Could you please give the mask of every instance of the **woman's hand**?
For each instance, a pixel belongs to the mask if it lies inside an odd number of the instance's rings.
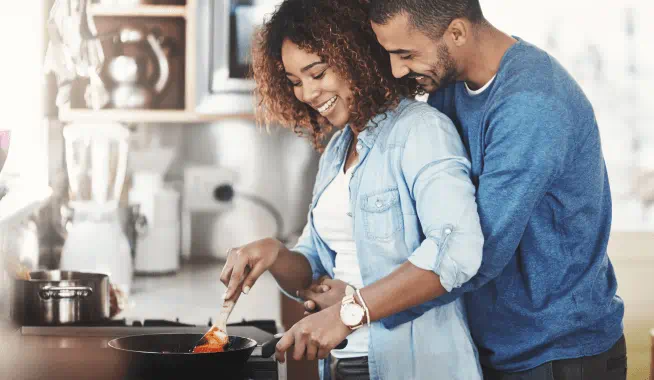
[[[272,238],[267,238],[253,242],[241,247],[229,249],[227,261],[224,267],[220,277],[221,282],[227,286],[224,298],[231,299],[235,294],[237,289],[242,288],[244,294],[247,294],[261,274],[270,268],[276,260],[283,245],[280,241]]]
[[[348,284],[340,280],[335,280],[325,276],[323,276],[308,289],[298,291],[297,296],[304,300],[305,316],[327,308],[336,304],[340,304],[345,294],[345,289]]]
[[[284,362],[284,353],[293,346],[293,358],[300,361],[304,356],[307,360],[324,359],[329,355],[330,351],[345,339],[351,332],[350,328],[344,325],[340,318],[340,303],[327,308],[319,312],[304,318],[298,322],[287,332],[284,335],[276,345],[276,357],[279,362]]]

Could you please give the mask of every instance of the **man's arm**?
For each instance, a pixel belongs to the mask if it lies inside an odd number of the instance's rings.
[[[500,275],[517,250],[529,220],[535,209],[556,179],[565,169],[567,158],[574,147],[569,137],[569,116],[566,110],[556,99],[525,93],[521,93],[504,100],[487,131],[485,141],[486,146],[477,193],[477,199],[480,218],[485,240],[482,264],[476,276],[460,288],[454,290],[437,301],[439,305],[466,292],[477,290]]]

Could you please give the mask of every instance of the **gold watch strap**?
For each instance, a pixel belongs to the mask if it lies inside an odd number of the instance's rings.
[[[354,304],[360,307],[362,307],[356,301],[354,297],[355,292],[351,294],[347,295],[342,299],[341,306],[343,306],[347,304]],[[348,326],[346,323],[346,326],[352,330],[354,330],[358,329],[362,327],[366,324],[366,318],[365,308],[364,311],[364,316],[361,320],[360,323],[354,326]]]

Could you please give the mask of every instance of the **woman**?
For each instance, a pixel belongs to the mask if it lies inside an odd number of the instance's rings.
[[[475,189],[469,177],[470,164],[463,145],[452,122],[430,106],[412,99],[419,91],[414,80],[394,80],[387,53],[378,44],[367,18],[367,3],[362,0],[285,0],[263,27],[254,46],[254,72],[259,100],[258,115],[265,124],[276,122],[308,137],[319,150],[331,129],[337,129],[322,153],[307,224],[297,245],[291,250],[275,239],[265,239],[231,250],[220,280],[227,285],[226,300],[246,294],[263,272],[269,271],[289,297],[309,287],[313,281],[325,275],[346,282],[351,286],[342,300],[300,320],[283,336],[276,348],[279,361],[288,349],[295,359],[327,359],[320,368],[322,379],[481,379],[477,354],[467,327],[462,299],[437,307],[434,299],[471,278],[480,266],[483,242],[475,200]],[[332,350],[346,337],[349,344],[342,350]]]

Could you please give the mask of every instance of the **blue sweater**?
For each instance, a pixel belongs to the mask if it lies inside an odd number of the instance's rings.
[[[453,119],[471,158],[473,182],[477,189],[478,210],[485,239],[482,264],[477,275],[470,281],[439,299],[438,303],[446,303],[464,293],[470,330],[479,350],[482,365],[509,372],[527,370],[549,361],[597,354],[609,349],[622,336],[623,301],[616,294],[617,284],[615,274],[606,250],[611,226],[612,205],[608,178],[600,142],[600,135],[592,106],[576,82],[555,59],[533,45],[519,39],[505,54],[493,83],[481,94],[470,96],[462,81],[430,95],[428,103]]]

